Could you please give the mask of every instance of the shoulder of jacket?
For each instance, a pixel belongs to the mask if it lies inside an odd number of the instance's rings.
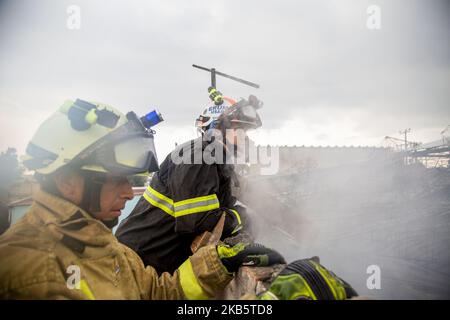
[[[45,226],[29,222],[34,221],[32,216],[25,216],[14,225],[4,234],[0,238],[0,256],[5,257],[0,264],[0,292],[7,290],[14,290],[32,285],[37,283],[51,281],[65,281],[56,256],[54,252],[56,241],[48,232],[45,232]],[[26,215],[32,214],[32,208]]]
[[[203,137],[197,137],[199,138],[192,139],[181,144],[177,146],[176,147],[167,157],[165,161],[174,157],[178,156],[182,156],[185,152],[189,152],[193,153],[198,152],[202,153],[205,149],[211,142],[204,140]]]
[[[30,243],[22,243],[19,247],[13,244],[0,246],[0,255],[9,257],[0,264],[0,296],[4,296],[9,292],[16,292],[38,284],[49,283],[59,283],[65,286],[65,277],[58,263],[56,255],[50,250],[33,248]]]

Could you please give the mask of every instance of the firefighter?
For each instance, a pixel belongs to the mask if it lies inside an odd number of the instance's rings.
[[[245,142],[245,131],[262,126],[257,110],[262,104],[255,96],[237,101],[224,96],[220,105],[212,104],[204,110],[197,120],[196,125],[203,135],[179,146],[165,158],[158,172],[154,174],[147,189],[130,215],[121,224],[116,233],[119,241],[134,249],[140,256],[146,265],[151,265],[160,273],[165,271],[172,272],[191,255],[191,244],[195,237],[206,231],[211,231],[224,213],[225,223],[222,235],[222,240],[238,234],[244,229],[248,231],[248,220],[244,207],[238,204],[236,198],[232,193],[232,187],[236,180],[234,168],[229,159],[235,159],[242,148],[242,142]]]
[[[145,266],[140,258],[133,250],[118,242],[111,231],[127,201],[134,196],[127,177],[158,169],[153,140],[153,133],[144,117],[139,119],[132,111],[125,115],[111,106],[79,100],[68,101],[57,111],[42,123],[28,145],[23,163],[30,170],[34,170],[41,189],[34,195],[34,202],[26,214],[0,237],[0,299],[204,299],[212,297],[232,279],[233,272],[242,264],[263,265],[284,262],[280,255],[269,249],[241,243],[233,247],[221,245],[203,247],[195,254],[185,259],[174,272],[158,275],[154,268]],[[163,220],[160,228],[165,228]]]

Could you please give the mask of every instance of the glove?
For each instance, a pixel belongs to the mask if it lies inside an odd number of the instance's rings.
[[[265,247],[259,244],[238,243],[232,247],[224,244],[221,244],[217,246],[218,255],[228,272],[232,273],[237,271],[242,266],[251,266],[262,267],[277,264],[284,264],[286,263],[283,257],[277,252],[271,249]]]
[[[356,291],[350,285],[320,264],[318,258],[315,257],[310,259],[297,260],[288,265],[275,279],[270,286],[268,291],[264,292],[259,298],[263,300],[271,300],[275,299],[288,300],[342,300],[357,296]]]

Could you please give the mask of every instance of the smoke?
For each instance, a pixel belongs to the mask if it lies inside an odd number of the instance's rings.
[[[272,177],[250,176],[245,179],[242,193],[244,202],[252,208],[252,225],[257,241],[276,249],[285,256],[288,262],[317,255],[321,258],[321,263],[351,284],[359,294],[378,299],[450,299],[450,170],[442,168],[428,169],[419,164],[404,166],[402,160],[391,153],[381,157],[372,157],[368,160],[352,163],[352,158],[333,166],[321,166],[326,159],[316,158],[299,166],[301,159],[294,157],[281,163],[282,168],[292,168]],[[367,271],[374,265],[380,268],[380,289],[368,290],[367,280],[372,274]],[[349,152],[340,148],[342,154]]]

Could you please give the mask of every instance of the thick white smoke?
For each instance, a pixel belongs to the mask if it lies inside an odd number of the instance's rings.
[[[450,299],[450,170],[442,168],[428,169],[419,164],[404,166],[401,158],[385,157],[362,162],[345,164],[324,168],[308,166],[287,173],[270,176],[248,176],[243,185],[243,199],[252,209],[253,228],[258,241],[279,250],[289,261],[318,255],[324,265],[352,284],[359,294],[379,299]],[[366,270],[373,265],[378,266],[381,272],[380,289],[368,290],[367,279],[371,276]],[[290,164],[284,163],[285,167],[294,167],[299,160],[293,157]]]

